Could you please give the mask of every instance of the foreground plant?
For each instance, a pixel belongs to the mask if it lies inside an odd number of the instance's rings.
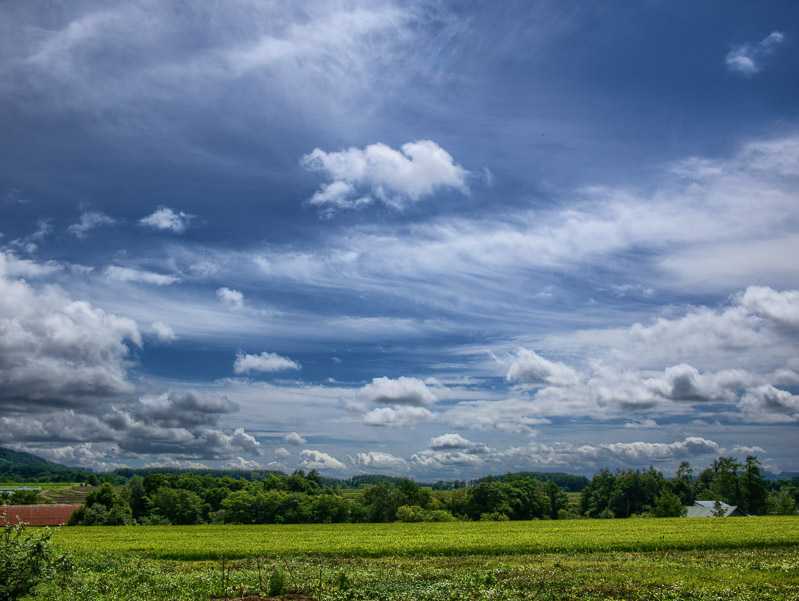
[[[5,524],[0,535],[0,601],[12,601],[32,592],[39,583],[55,574],[59,568],[65,568],[67,564],[66,557],[55,550],[51,542],[52,531],[46,528],[35,533],[28,531],[26,523],[13,525]]]

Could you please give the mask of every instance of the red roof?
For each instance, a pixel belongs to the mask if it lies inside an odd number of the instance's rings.
[[[0,526],[6,525],[6,520],[13,525],[19,522],[23,522],[31,526],[54,526],[66,524],[74,512],[82,506],[71,504],[69,505],[18,505],[0,506]]]

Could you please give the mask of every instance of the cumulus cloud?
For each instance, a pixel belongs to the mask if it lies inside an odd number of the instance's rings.
[[[748,390],[742,397],[739,403],[741,409],[749,420],[760,422],[789,421],[799,421],[799,395],[795,395],[785,390],[777,388],[770,384],[764,384]]]
[[[735,445],[732,449],[732,453],[739,455],[752,455],[765,454],[766,450],[759,446],[749,446]]]
[[[306,449],[300,452],[300,465],[306,469],[315,469],[321,471],[331,470],[334,471],[343,471],[347,469],[345,464],[328,454],[320,451]]]
[[[237,457],[222,464],[223,469],[240,470],[260,470],[264,468],[256,461],[244,459],[238,455]]]
[[[516,357],[509,367],[506,377],[508,381],[517,380],[537,384],[567,385],[576,383],[580,378],[576,371],[562,363],[548,361],[531,350],[520,348],[517,352]]]
[[[79,221],[70,225],[67,229],[68,232],[78,238],[85,238],[89,231],[102,226],[115,224],[117,221],[101,212],[97,211],[88,211],[81,214]]]
[[[291,452],[285,448],[281,447],[275,449],[274,454],[278,459],[283,459],[288,457],[291,456]]]
[[[789,334],[799,332],[799,290],[776,291],[769,287],[759,286],[750,286],[743,293],[735,297],[736,302],[750,313],[768,320],[772,326]]]
[[[757,44],[747,43],[742,44],[731,49],[726,56],[726,64],[729,71],[749,76],[759,73],[764,67],[767,60],[774,52],[776,47],[785,42],[785,35],[779,31],[774,31]]]
[[[386,452],[374,451],[362,453],[357,453],[351,462],[356,466],[365,470],[378,469],[395,470],[405,468],[408,463],[403,459]]]
[[[300,364],[288,358],[279,355],[275,353],[263,352],[257,355],[246,354],[238,352],[234,364],[234,372],[237,374],[248,373],[254,371],[271,373],[286,370],[301,370]]]
[[[462,450],[424,450],[411,456],[410,460],[414,465],[423,469],[432,470],[454,467],[478,467],[488,462],[495,461],[495,457],[487,456],[466,452]]]
[[[171,231],[175,233],[183,233],[188,227],[190,222],[194,216],[183,212],[176,212],[169,208],[161,205],[155,212],[150,215],[139,220],[140,225],[154,229],[159,230]]]
[[[2,329],[0,340],[0,405],[6,411],[36,412],[44,409],[92,406],[101,400],[131,394],[134,388],[127,378],[128,343],[139,346],[143,343],[137,324],[132,320],[107,313],[85,302],[71,300],[61,289],[50,286],[37,291],[25,281],[8,277],[6,273],[6,255],[0,252],[0,322]]]
[[[318,148],[302,158],[302,164],[306,169],[323,173],[333,181],[324,185],[310,200],[311,204],[326,210],[353,208],[378,200],[399,209],[407,203],[431,195],[439,189],[452,188],[464,193],[468,192],[467,180],[469,172],[453,162],[453,157],[432,140],[422,140],[404,144],[399,151],[381,143],[372,144],[362,149],[355,148],[329,153]]]
[[[108,266],[105,271],[106,278],[110,280],[124,282],[133,282],[151,284],[159,286],[169,285],[181,281],[178,277],[125,267],[115,266]]]
[[[283,440],[288,444],[297,446],[306,444],[307,440],[297,433],[295,432],[289,432],[283,436]]]
[[[430,421],[435,419],[435,415],[427,409],[422,407],[408,406],[399,406],[397,407],[383,407],[374,409],[370,411],[363,416],[363,423],[368,426],[385,427],[404,427],[416,424],[422,421]]]
[[[653,378],[646,381],[647,387],[665,398],[680,401],[731,401],[735,399],[739,391],[753,383],[753,376],[744,370],[725,370],[720,372],[708,374],[701,374],[695,367],[685,364],[680,364],[666,369],[662,378]]]
[[[234,310],[240,310],[243,306],[243,294],[239,291],[227,288],[228,287],[222,287],[216,290],[216,297],[229,309]]]
[[[361,388],[358,392],[358,399],[384,405],[402,405],[416,407],[429,407],[437,401],[437,397],[421,379],[403,376],[396,379],[385,377],[373,378],[372,382]]]
[[[106,456],[139,458],[157,454],[165,461],[176,459],[231,459],[242,454],[261,455],[261,444],[252,436],[240,428],[228,433],[219,428],[219,417],[237,410],[237,405],[224,396],[185,390],[168,392],[158,396],[135,399],[120,398],[114,403],[99,403],[96,407],[32,415],[23,415],[0,418],[0,438],[21,443],[56,445],[91,444]]]
[[[482,454],[486,453],[490,450],[485,444],[473,442],[466,439],[458,434],[450,433],[430,439],[429,444],[430,448],[437,451],[445,450],[446,451],[458,449],[471,454]]]
[[[164,342],[170,342],[175,341],[177,337],[173,329],[169,325],[162,321],[156,321],[151,324],[151,328],[158,338],[160,340]]]
[[[618,464],[619,462],[640,465],[651,461],[655,462],[659,461],[679,459],[707,455],[719,454],[721,450],[718,444],[713,441],[698,437],[687,437],[683,440],[670,443],[653,443],[645,442],[615,443],[596,445],[584,445],[575,449],[575,453],[581,456],[599,462],[606,461],[612,464]]]
[[[220,415],[231,413],[238,410],[238,405],[222,394],[201,393],[193,390],[183,390],[181,391],[172,391],[156,397],[143,397],[133,410],[133,414],[141,423],[153,424],[168,428],[185,428],[185,427],[216,424]]]

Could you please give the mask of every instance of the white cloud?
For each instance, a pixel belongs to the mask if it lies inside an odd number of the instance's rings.
[[[363,149],[352,148],[342,151],[328,153],[318,148],[302,158],[302,164],[307,169],[324,173],[333,181],[323,186],[311,199],[310,203],[324,209],[353,208],[371,202],[375,198],[391,206],[400,208],[410,201],[416,201],[441,189],[452,188],[464,193],[468,192],[467,180],[469,172],[453,162],[453,157],[432,140],[423,140],[404,144],[399,152],[382,143],[371,144]]]
[[[765,449],[759,446],[749,446],[735,445],[732,449],[732,453],[739,455],[761,455],[766,453]]]
[[[371,451],[363,453],[359,453],[352,459],[352,463],[358,467],[366,470],[377,469],[397,470],[407,467],[407,463],[404,459],[395,456],[389,453],[376,451]]]
[[[457,434],[449,433],[431,439],[428,443],[431,449],[438,451],[460,450],[466,453],[475,454],[483,454],[491,451],[485,444],[481,443],[472,442]]]
[[[435,415],[427,409],[422,407],[408,406],[400,406],[395,408],[391,407],[383,407],[374,409],[370,411],[363,416],[363,423],[368,426],[385,427],[404,427],[413,425],[422,421],[430,421],[435,419]]]
[[[506,377],[508,381],[519,380],[531,383],[539,384],[543,383],[557,385],[566,385],[575,384],[580,378],[576,371],[562,363],[548,361],[531,350],[520,347],[517,351],[516,358],[509,367]]]
[[[735,302],[752,314],[762,317],[771,322],[774,327],[786,330],[790,333],[799,331],[799,290],[778,291],[762,286],[750,286],[740,295],[736,295]]]
[[[24,278],[41,278],[52,275],[62,270],[63,266],[53,261],[43,262],[20,258],[12,252],[8,251],[4,252],[0,251],[0,276],[7,276],[13,278],[21,277]]]
[[[178,277],[171,276],[147,271],[124,267],[116,266],[108,266],[105,271],[105,276],[110,280],[125,282],[133,282],[151,284],[159,286],[169,285],[181,281]]]
[[[239,291],[227,288],[228,287],[222,287],[216,290],[216,297],[227,307],[232,310],[240,310],[243,306],[243,294]]]
[[[654,429],[659,427],[656,421],[651,419],[644,419],[639,421],[628,422],[624,424],[624,427],[628,429]]]
[[[155,212],[150,215],[139,220],[141,225],[154,229],[171,231],[175,233],[181,233],[185,231],[194,216],[183,212],[176,212],[169,208],[161,205]]]
[[[741,398],[739,405],[747,420],[765,423],[783,421],[799,421],[799,395],[795,395],[785,390],[779,389],[770,384],[764,384],[748,390]]]
[[[735,47],[726,55],[726,63],[729,70],[746,76],[750,76],[759,73],[764,67],[764,63],[769,56],[773,54],[775,47],[785,42],[785,36],[782,32],[774,31],[757,44],[746,43]]]
[[[141,346],[142,340],[136,323],[132,320],[105,313],[85,302],[74,301],[58,288],[52,286],[37,290],[26,282],[8,277],[6,271],[7,260],[5,254],[0,251],[0,322],[2,329],[0,340],[0,404],[7,410],[34,412],[46,407],[92,406],[99,401],[131,393],[134,389],[126,374],[128,343]]]
[[[660,443],[638,442],[601,444],[596,446],[584,445],[575,449],[576,454],[600,462],[604,460],[615,463],[622,462],[627,462],[639,465],[651,461],[659,461],[707,455],[719,454],[721,450],[718,444],[713,441],[698,437],[687,437],[682,441],[676,441],[672,443]]]
[[[321,471],[328,470],[339,471],[343,471],[347,469],[346,465],[330,455],[320,451],[306,449],[300,452],[300,465],[306,469],[315,469]]]
[[[171,342],[177,339],[177,337],[173,329],[169,325],[162,321],[156,321],[151,324],[151,328],[158,338],[160,340],[164,342]]]
[[[285,448],[284,447],[280,447],[276,449],[275,449],[274,453],[275,457],[279,459],[283,459],[288,457],[291,456],[291,452]],[[304,441],[303,443],[300,444],[304,444]]]
[[[260,470],[264,468],[257,461],[244,459],[238,455],[237,457],[222,464],[222,469],[241,470]]]
[[[246,354],[238,352],[234,364],[234,372],[237,374],[248,373],[254,371],[271,373],[284,370],[301,370],[300,364],[288,358],[279,355],[275,353],[263,352],[257,355]]]
[[[373,378],[372,382],[361,388],[358,392],[358,399],[384,405],[404,405],[416,407],[430,406],[436,402],[437,398],[424,382],[416,378],[402,376],[396,379],[392,379],[385,377]]]
[[[288,444],[297,446],[306,444],[307,440],[297,433],[295,432],[291,432],[283,435],[283,440]]]
[[[98,227],[115,224],[116,220],[98,211],[86,211],[80,217],[79,222],[70,225],[67,229],[68,232],[78,238],[85,238],[89,231]]]

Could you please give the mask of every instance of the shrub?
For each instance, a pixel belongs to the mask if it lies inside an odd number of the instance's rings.
[[[50,540],[53,531],[46,528],[34,534],[27,531],[27,527],[24,523],[15,525],[5,525],[0,536],[0,601],[12,601],[32,592],[41,581],[53,575],[57,567],[66,565],[65,557],[56,553]]]
[[[276,568],[272,573],[269,580],[268,593],[270,597],[278,596],[284,592],[286,587],[286,575],[284,571]]]

